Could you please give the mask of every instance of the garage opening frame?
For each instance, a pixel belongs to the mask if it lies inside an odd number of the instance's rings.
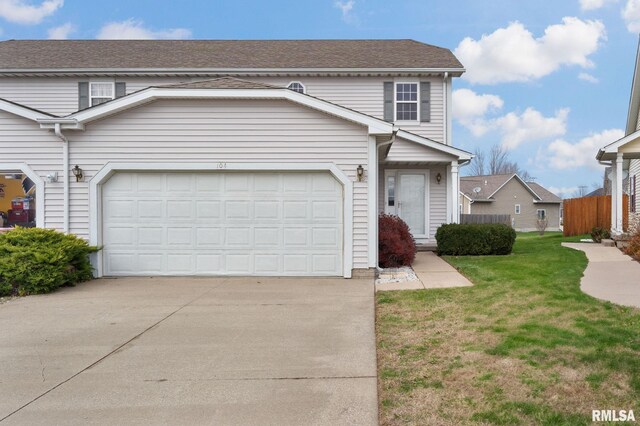
[[[179,163],[153,162],[108,162],[89,180],[89,204],[90,214],[89,241],[91,245],[102,246],[102,184],[108,181],[111,176],[118,172],[208,172],[212,173],[239,172],[329,172],[343,185],[343,278],[352,278],[353,258],[353,182],[335,163],[261,163],[227,162]],[[102,277],[104,272],[102,251],[98,251],[92,259],[97,277]]]

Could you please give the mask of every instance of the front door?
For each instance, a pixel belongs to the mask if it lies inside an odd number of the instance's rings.
[[[427,209],[428,171],[387,171],[386,185],[387,197],[387,213],[394,214],[401,218],[406,222],[415,238],[428,238]],[[392,203],[389,202],[391,196]]]

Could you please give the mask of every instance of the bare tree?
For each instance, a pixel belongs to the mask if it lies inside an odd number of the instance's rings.
[[[484,175],[486,166],[485,163],[485,152],[480,150],[479,148],[476,148],[474,152],[474,157],[472,161],[469,166],[469,171],[471,175]]]
[[[471,176],[479,175],[512,174],[517,174],[526,182],[530,182],[536,179],[526,171],[520,168],[517,162],[510,160],[508,151],[498,144],[494,144],[487,153],[476,148],[474,152],[474,158],[468,169]]]
[[[496,174],[507,174],[512,172],[511,169],[514,165],[509,160],[507,151],[499,145],[495,143],[491,148],[489,152],[488,169],[489,174],[493,175]]]

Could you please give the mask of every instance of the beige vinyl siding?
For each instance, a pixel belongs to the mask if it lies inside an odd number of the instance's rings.
[[[0,78],[0,98],[14,102],[52,114],[57,115],[68,115],[78,109],[78,79],[57,77],[59,78],[39,78],[33,77],[13,78]]]
[[[38,124],[32,121],[0,110],[0,159],[0,163],[27,163],[45,182],[45,218],[44,223],[45,227],[63,230],[63,219],[62,152],[62,142],[51,133],[39,128]],[[52,172],[59,172],[59,183],[47,183],[45,177]]]
[[[412,125],[402,124],[400,128],[440,142],[444,142],[444,94],[442,78],[412,78],[354,77],[293,77],[281,78],[256,77],[247,79],[279,86],[286,86],[293,81],[298,81],[305,85],[307,94],[371,115],[383,120],[383,85],[384,81],[410,82],[427,81],[431,82],[431,121],[427,123],[417,123]]]
[[[65,116],[78,110],[78,81],[112,81],[125,82],[127,94],[152,86],[202,80],[206,78],[176,77],[162,77],[75,77],[44,77],[0,78],[0,97],[15,102],[56,115]],[[307,94],[382,119],[383,115],[383,82],[395,80],[394,78],[372,77],[304,77],[300,76],[282,77],[243,77],[239,78],[266,83],[285,88],[291,81],[299,81],[305,85]],[[400,127],[406,130],[443,143],[445,120],[443,79],[434,77],[430,78],[404,78],[396,77],[395,81],[431,81],[431,121],[427,123],[403,124]]]
[[[513,225],[515,230],[524,231],[531,231],[536,230],[537,216],[537,210],[540,209],[546,210],[546,216],[548,220],[548,225],[547,230],[551,231],[555,231],[559,230],[560,223],[559,219],[560,207],[560,203],[534,203],[534,196],[516,179],[511,179],[508,183],[497,192],[493,197],[496,200],[492,202],[475,202],[471,204],[471,214],[507,214],[511,215]],[[520,204],[520,215],[515,215],[515,205]]]
[[[285,101],[249,100],[159,100],[92,123],[88,123],[84,132],[66,132],[70,142],[70,164],[79,164],[85,171],[85,181],[71,184],[71,231],[85,238],[89,235],[88,196],[88,181],[108,162],[175,162],[308,163],[333,162],[354,181],[358,164],[367,167],[367,128]],[[354,268],[368,268],[367,183],[354,182]]]
[[[386,161],[389,162],[415,162],[419,161],[424,162],[441,162],[439,161],[450,162],[457,159],[446,154],[424,146],[401,138],[397,138],[390,148]]]
[[[385,213],[385,170],[417,170],[428,169],[430,173],[428,201],[429,209],[429,239],[418,239],[418,243],[435,243],[435,233],[440,226],[447,222],[447,208],[446,203],[447,187],[446,164],[440,164],[404,165],[381,163],[379,169],[378,204],[379,213]],[[440,184],[437,183],[436,177],[439,172],[442,178]]]

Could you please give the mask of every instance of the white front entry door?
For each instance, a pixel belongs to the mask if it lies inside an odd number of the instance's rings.
[[[258,172],[216,173],[206,172],[164,173],[120,172],[113,175],[102,187],[102,229],[103,263],[105,275],[238,275],[341,276],[343,257],[343,187],[331,174],[323,172],[301,173]]]
[[[428,181],[429,171],[397,171],[387,170],[385,186],[386,188],[386,212],[390,214],[395,214],[401,218],[406,222],[415,238],[428,238]]]

